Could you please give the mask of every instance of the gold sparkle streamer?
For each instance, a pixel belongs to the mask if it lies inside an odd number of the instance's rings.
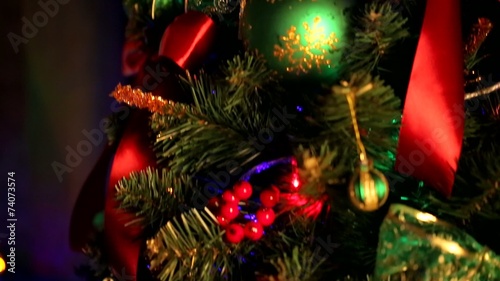
[[[489,87],[476,91],[468,93],[465,96],[465,100],[467,100],[482,96],[488,95],[492,93],[500,90],[500,82],[497,82],[497,83]]]
[[[114,91],[110,95],[120,102],[124,102],[131,106],[133,106],[142,109],[148,109],[150,112],[164,114],[165,112],[165,106],[168,104],[173,105],[173,102],[164,100],[161,97],[155,96],[150,93],[145,93],[139,89],[134,89],[129,85],[123,86],[120,84],[118,84]]]

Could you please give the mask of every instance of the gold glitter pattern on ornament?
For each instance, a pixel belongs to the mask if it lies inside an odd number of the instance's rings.
[[[331,64],[331,60],[326,58],[327,55],[336,49],[335,44],[339,41],[334,32],[327,35],[325,33],[325,27],[319,26],[322,19],[318,16],[314,18],[312,26],[306,22],[302,23],[306,33],[302,36],[298,34],[296,26],[291,26],[286,35],[281,37],[281,46],[277,44],[274,47],[274,56],[280,60],[284,60],[288,61],[289,65],[286,69],[287,72],[293,72],[297,75],[303,73],[307,73],[314,68],[321,72],[321,66],[326,66]],[[306,43],[304,46],[302,42],[303,39]]]

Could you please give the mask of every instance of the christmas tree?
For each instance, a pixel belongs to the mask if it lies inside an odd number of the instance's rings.
[[[204,1],[124,0],[124,6],[129,19],[123,56],[123,71],[130,81],[125,85],[119,84],[110,96],[123,105],[107,121],[109,144],[86,183],[74,212],[71,232],[72,246],[91,257],[77,272],[89,280],[159,280],[163,281],[260,280],[275,281],[328,280],[500,280],[500,231],[492,225],[500,223],[499,85],[487,63],[493,56],[485,46],[495,25],[493,19],[477,14],[478,8],[498,7],[498,1],[416,1],[282,0]]]

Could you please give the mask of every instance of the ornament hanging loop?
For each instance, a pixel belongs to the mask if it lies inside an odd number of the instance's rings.
[[[357,87],[352,87],[352,82],[342,81],[341,83],[342,87],[336,86],[333,87],[333,92],[337,94],[344,94],[346,97],[349,106],[350,114],[356,139],[357,147],[360,159],[360,162],[367,164],[368,160],[366,150],[362,141],[357,119],[356,108],[356,98],[369,91],[373,89],[373,84],[369,83],[359,88]]]

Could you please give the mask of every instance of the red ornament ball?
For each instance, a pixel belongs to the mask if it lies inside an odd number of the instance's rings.
[[[222,197],[223,200],[228,203],[238,203],[239,201],[239,200],[232,191],[228,190],[227,190],[223,192]]]
[[[252,187],[250,183],[245,181],[240,181],[242,182],[238,182],[233,188],[235,196],[241,200],[246,200],[250,198],[253,192]]]
[[[223,227],[225,227],[231,222],[223,216],[217,216],[216,219],[217,217],[217,221],[218,221],[220,226]]]
[[[275,218],[275,212],[270,208],[261,208],[263,209],[259,209],[256,214],[257,220],[260,224],[264,226],[268,226],[272,224],[274,222]]]
[[[226,230],[225,237],[228,242],[236,244],[241,242],[243,239],[245,235],[244,230],[242,226],[238,224],[230,224],[227,228]]]
[[[254,241],[259,240],[263,235],[263,228],[261,224],[257,222],[248,222],[245,226],[244,233],[247,238]]]
[[[279,202],[279,190],[276,188],[272,188],[274,189],[268,189],[261,192],[260,197],[261,202],[264,207],[272,208],[273,207]]]
[[[220,215],[224,217],[226,219],[230,221],[236,218],[239,214],[238,204],[234,203],[226,203],[220,207]]]

